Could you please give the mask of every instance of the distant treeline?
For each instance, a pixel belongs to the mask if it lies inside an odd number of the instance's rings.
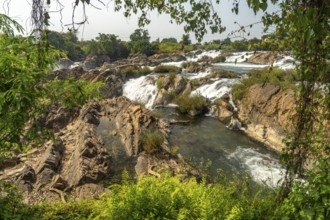
[[[250,40],[243,39],[233,41],[229,38],[222,40],[214,40],[209,42],[192,44],[188,34],[184,34],[179,42],[176,38],[165,38],[161,40],[150,41],[150,37],[147,30],[137,29],[130,35],[130,41],[122,41],[118,36],[111,34],[105,34],[101,33],[94,39],[86,41],[79,41],[76,35],[76,33],[72,32],[61,33],[49,30],[47,35],[49,44],[60,50],[64,51],[67,55],[69,59],[76,61],[84,59],[87,55],[108,55],[111,59],[115,60],[123,58],[127,58],[130,54],[142,53],[148,56],[159,53],[171,53],[180,51],[203,50],[218,50],[222,49],[230,51],[262,50],[269,50],[270,47],[265,40],[254,38]]]

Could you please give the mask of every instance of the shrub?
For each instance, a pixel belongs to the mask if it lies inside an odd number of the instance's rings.
[[[218,63],[225,62],[226,58],[226,57],[222,55],[218,55],[217,57],[213,58],[212,63]]]
[[[181,182],[179,177],[171,177],[168,175],[163,175],[160,179],[153,177],[145,177],[140,179],[136,184],[131,182],[121,185],[116,185],[111,187],[111,193],[97,202],[102,212],[97,213],[97,219],[248,219],[270,219],[274,210],[275,198],[274,193],[265,193],[253,194],[247,178],[242,178],[235,183],[229,181],[223,184],[216,184],[210,185],[203,182],[199,184],[194,178]]]
[[[276,68],[271,69],[265,68],[266,69],[256,70],[252,70],[247,78],[242,79],[240,83],[233,86],[232,91],[233,96],[234,100],[241,100],[247,91],[252,85],[269,83],[273,85],[279,86],[280,88],[285,89],[293,88],[294,84],[297,79],[296,72],[293,70],[283,70]]]
[[[203,112],[206,108],[206,104],[207,104],[206,100],[203,96],[199,95],[190,96],[188,95],[181,95],[176,98],[176,103],[177,103],[179,107],[178,108],[181,113],[184,113],[195,112],[198,114]]]
[[[130,66],[128,66],[124,68],[119,71],[124,75],[128,77],[136,77],[144,75],[147,75],[151,73],[152,72],[149,67]]]
[[[155,153],[160,150],[161,146],[162,145],[164,141],[164,137],[162,133],[158,131],[146,131],[142,136],[142,144],[143,148],[147,153],[151,154]]]
[[[154,70],[155,73],[170,73],[174,72],[175,73],[179,73],[181,72],[181,68],[175,66],[167,65],[160,65],[154,68]]]
[[[54,104],[58,103],[64,105],[64,107],[72,108],[76,106],[85,104],[89,100],[96,98],[103,98],[100,92],[100,88],[105,84],[102,82],[97,82],[93,83],[83,80],[78,80],[73,78],[69,78],[64,80],[58,80],[50,81],[46,86],[49,97],[50,103]]]
[[[32,219],[34,218],[29,216],[29,207],[23,203],[23,198],[21,194],[19,192],[16,186],[11,183],[3,181],[0,181],[0,205],[1,209],[0,214],[0,219]]]
[[[211,74],[206,77],[211,78],[238,78],[241,76],[238,74],[233,72],[222,70],[216,70],[211,73]]]

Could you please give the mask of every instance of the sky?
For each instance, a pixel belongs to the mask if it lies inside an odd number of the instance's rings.
[[[106,7],[94,1],[96,7],[100,8],[100,10],[90,6],[86,6],[86,12],[88,19],[88,23],[80,27],[78,31],[78,39],[88,40],[97,37],[98,33],[115,34],[121,39],[125,41],[129,40],[129,36],[138,28],[137,16],[133,16],[129,18],[125,18],[122,12],[114,12],[113,5],[111,0],[103,0],[107,5]],[[252,10],[248,8],[245,0],[241,1],[239,14],[237,15],[231,12],[232,4],[232,0],[221,0],[221,5],[215,8],[221,16],[223,25],[227,28],[226,32],[219,34],[213,34],[209,33],[205,35],[203,41],[209,41],[221,39],[228,37],[228,33],[239,28],[235,21],[244,26],[257,22],[261,20],[262,13],[254,14]],[[152,40],[173,37],[180,40],[184,33],[183,25],[171,24],[168,15],[158,15],[155,11],[150,14],[151,23],[144,28],[148,30]],[[31,11],[31,4],[32,0],[0,0],[0,13],[4,13],[15,19],[23,26],[28,34],[31,30],[31,21],[30,17]],[[52,0],[52,4],[50,9],[51,23],[49,29],[61,32],[66,32],[69,27],[64,25],[71,23],[72,11],[72,3],[75,0],[60,0],[64,6],[62,13],[56,12],[61,8],[56,4],[56,0]],[[247,39],[255,37],[260,38],[263,34],[263,29],[261,24],[252,27],[250,36],[245,35]],[[82,21],[82,9],[80,6],[75,16],[78,22]],[[277,10],[273,5],[269,9],[270,12]],[[194,34],[190,33],[191,39],[195,42]]]

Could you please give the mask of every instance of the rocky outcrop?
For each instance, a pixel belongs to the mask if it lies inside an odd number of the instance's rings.
[[[93,197],[103,192],[105,186],[118,181],[124,169],[138,176],[142,174],[159,176],[159,171],[167,171],[174,174],[196,175],[196,171],[179,159],[179,155],[172,155],[168,146],[167,136],[169,131],[168,126],[164,121],[155,117],[149,110],[138,104],[134,104],[124,97],[101,101],[92,101],[83,106],[75,115],[71,117],[69,122],[61,125],[62,127],[59,132],[55,133],[56,139],[45,144],[44,148],[25,155],[18,155],[16,159],[17,166],[14,162],[0,173],[0,179],[15,182],[21,190],[25,192],[26,201],[32,203],[47,200],[66,200],[65,193],[77,198]],[[143,134],[152,131],[159,131],[164,138],[157,152],[150,153],[144,149]]]
[[[149,57],[148,56],[149,64],[152,66],[156,66],[162,64],[160,63],[172,62],[176,62],[185,61],[186,59],[186,57],[182,54],[174,53],[176,54],[155,54]]]
[[[95,69],[103,65],[103,63],[107,62],[108,64],[110,61],[110,60],[109,56],[105,55],[95,55],[93,56],[88,56],[83,63],[83,65],[86,70],[90,70]]]
[[[258,64],[269,64],[273,61],[275,57],[273,53],[271,52],[259,52],[254,54],[248,58],[247,62]]]
[[[242,99],[236,103],[239,110],[238,115],[239,120],[243,123],[245,130],[248,135],[265,144],[274,148],[275,150],[280,151],[284,146],[283,139],[288,131],[292,128],[290,120],[295,113],[294,96],[292,90],[283,90],[277,86],[269,84],[261,85],[262,84],[257,84],[250,87]]]
[[[164,105],[168,104],[173,101],[174,97],[180,94],[189,92],[190,94],[189,88],[187,80],[182,77],[183,76],[175,75],[174,77],[170,75],[165,75],[159,77],[156,82],[157,85],[159,90],[154,103],[155,106],[160,105]]]

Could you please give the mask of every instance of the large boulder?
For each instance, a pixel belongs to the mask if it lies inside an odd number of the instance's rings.
[[[260,52],[256,53],[249,57],[247,61],[248,62],[257,64],[261,64],[266,65],[264,64],[269,64],[273,61],[275,57],[273,53],[271,52]]]
[[[246,128],[246,133],[259,141],[263,142],[268,145],[279,151],[285,146],[283,140],[287,132],[293,128],[290,119],[295,114],[294,93],[291,89],[284,90],[277,86],[269,84],[257,84],[250,87],[241,100],[237,102],[238,112],[238,116],[240,120]]]

